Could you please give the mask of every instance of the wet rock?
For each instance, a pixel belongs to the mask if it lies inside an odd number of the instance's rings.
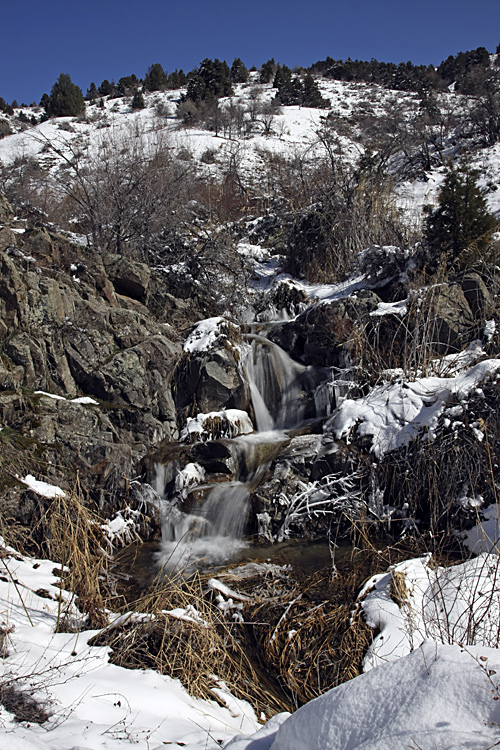
[[[278,344],[294,358],[308,365],[344,367],[351,365],[358,357],[356,346],[356,331],[364,325],[369,318],[369,313],[375,310],[381,300],[374,292],[363,292],[355,296],[322,304],[317,304],[303,312],[293,321],[274,327],[269,335],[270,339]]]
[[[181,422],[184,423],[188,416],[195,416],[199,413],[206,413],[223,409],[237,409],[248,411],[250,399],[248,389],[240,370],[238,356],[236,350],[230,348],[223,347],[204,352],[186,353],[176,369],[174,380],[174,398],[181,417]]]

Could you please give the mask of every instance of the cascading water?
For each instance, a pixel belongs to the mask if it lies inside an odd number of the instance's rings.
[[[244,364],[251,393],[257,429],[259,431],[266,431],[276,429],[289,429],[303,422],[305,410],[303,380],[307,368],[291,359],[283,349],[263,336],[251,335],[249,339],[251,343]]]
[[[294,361],[278,345],[259,335],[250,334],[242,347],[243,367],[251,397],[256,427],[255,433],[225,441],[238,457],[239,481],[224,482],[209,488],[203,484],[204,477],[187,488],[183,480],[172,482],[175,491],[163,499],[162,551],[158,562],[168,571],[191,571],[200,565],[215,566],[232,557],[245,546],[243,538],[250,502],[250,490],[257,485],[265,471],[268,461],[289,438],[285,431],[300,426],[306,417],[307,401],[305,390],[314,391],[315,384],[311,378],[310,369]],[[188,493],[195,488],[209,493],[203,503],[188,514],[179,511],[179,500],[186,500]],[[164,496],[165,481],[172,473],[170,468],[158,467],[156,489]],[[313,400],[309,399],[310,408],[314,408]]]

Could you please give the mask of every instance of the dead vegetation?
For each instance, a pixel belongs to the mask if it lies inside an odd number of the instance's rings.
[[[0,684],[0,705],[7,711],[14,716],[15,722],[26,722],[30,723],[43,724],[49,719],[50,715],[47,711],[45,705],[33,697],[29,690],[16,685],[14,681],[6,680]]]
[[[222,681],[234,696],[249,701],[257,712],[268,717],[279,711],[294,709],[331,688],[360,674],[365,651],[372,639],[372,631],[364,622],[356,602],[358,591],[368,577],[386,567],[387,561],[371,550],[366,550],[338,568],[335,577],[329,568],[310,579],[286,566],[244,566],[219,575],[216,581],[198,574],[188,581],[157,579],[150,592],[133,604],[132,610],[93,639],[92,645],[107,645],[111,647],[111,661],[120,666],[136,669],[150,668],[179,679],[194,697],[212,699]],[[392,557],[397,560],[402,553],[393,551]]]

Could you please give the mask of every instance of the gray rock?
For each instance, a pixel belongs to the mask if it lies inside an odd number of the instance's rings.
[[[145,299],[149,284],[151,275],[150,269],[146,265],[117,254],[106,253],[102,257],[106,272],[112,283],[117,293],[141,301]]]
[[[484,281],[478,273],[469,273],[464,276],[461,287],[465,297],[475,319],[482,322],[491,318],[495,310],[494,301]]]

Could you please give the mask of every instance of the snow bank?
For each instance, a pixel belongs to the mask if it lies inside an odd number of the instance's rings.
[[[469,747],[475,750],[486,749],[499,739],[500,706],[487,671],[500,669],[500,653],[491,649],[468,652],[457,646],[445,646],[427,642],[406,657],[360,676],[330,691],[302,707],[292,716],[281,715],[252,738],[237,738],[225,746],[233,750],[365,750],[406,750],[413,747],[422,750],[455,750],[459,747]]]
[[[498,577],[500,562],[498,555],[484,555],[452,568],[430,568],[430,556],[402,562],[386,573],[373,577],[364,588],[362,605],[369,625],[380,630],[366,657],[364,674],[330,691],[302,707],[293,715],[280,714],[254,735],[236,738],[225,746],[233,750],[407,750],[412,747],[421,750],[456,750],[459,746],[485,750],[500,740],[500,660],[498,623],[500,618]]]
[[[422,377],[410,382],[389,383],[375,387],[365,397],[358,399],[345,399],[325,425],[325,431],[332,431],[337,438],[348,437],[354,427],[359,437],[372,436],[372,451],[378,458],[389,452],[408,445],[426,427],[431,440],[439,418],[451,396],[466,397],[487,377],[500,370],[500,360],[485,360],[452,377]]]
[[[167,746],[182,746],[189,750],[215,750],[237,733],[257,731],[259,725],[250,705],[235,698],[219,685],[213,688],[228,707],[189,696],[179,681],[149,670],[129,670],[108,663],[109,651],[108,647],[89,647],[88,641],[96,632],[54,633],[61,611],[79,613],[74,604],[74,596],[60,588],[60,579],[53,573],[61,568],[51,561],[26,558],[9,548],[2,548],[0,562],[4,572],[0,577],[0,610],[2,614],[3,657],[0,661],[0,680],[30,694],[45,702],[51,716],[43,726],[18,722],[0,705],[0,749],[5,750],[31,750],[42,748],[49,750],[111,750],[132,747],[136,750],[158,750]],[[196,619],[194,611],[172,612],[170,616]]]
[[[473,553],[478,554],[482,552],[500,552],[500,507],[498,503],[494,503],[480,513],[484,520],[479,523],[468,531],[463,542],[466,547]]]

